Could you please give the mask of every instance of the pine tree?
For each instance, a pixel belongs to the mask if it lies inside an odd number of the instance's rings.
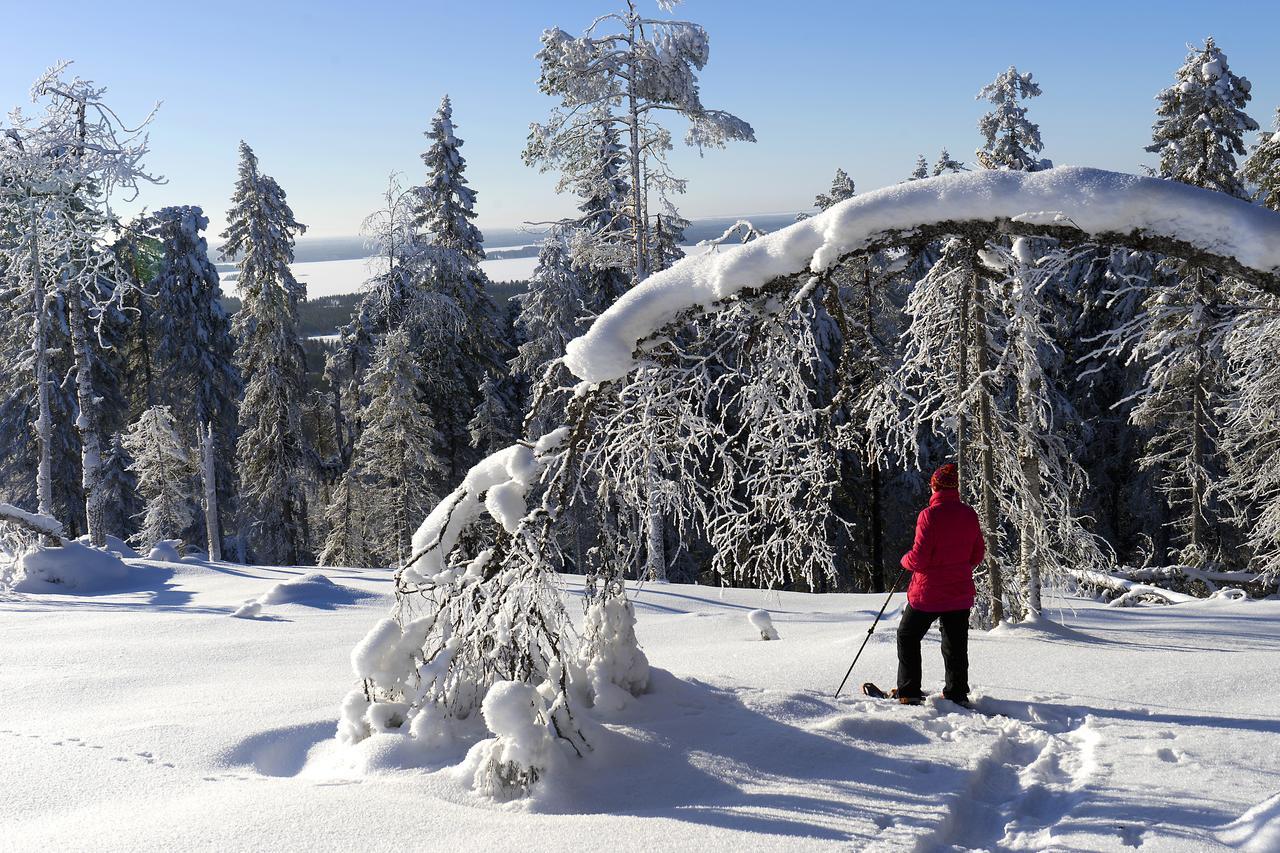
[[[632,279],[628,255],[633,234],[632,216],[629,211],[630,189],[625,177],[625,155],[618,139],[618,128],[611,122],[604,122],[596,129],[595,144],[585,148],[581,165],[563,167],[567,170],[562,184],[571,184],[580,198],[578,219],[561,223],[567,237],[573,263],[589,297],[583,304],[588,312],[601,312],[614,303],[630,287]]]
[[[161,540],[178,538],[192,524],[193,508],[192,480],[194,469],[188,450],[178,434],[174,418],[169,406],[155,406],[147,410],[122,438],[121,444],[134,458],[129,468],[137,477],[139,490],[146,502],[140,529],[132,540],[144,549],[149,549]]]
[[[137,519],[145,510],[140,498],[138,478],[132,469],[133,459],[124,445],[122,434],[116,434],[110,443],[104,465],[103,481],[108,512],[104,520],[105,527],[122,540],[128,540],[134,537],[138,529]]]
[[[560,229],[553,229],[543,243],[527,292],[519,297],[520,312],[517,322],[525,339],[510,364],[512,374],[531,386],[530,399],[536,410],[530,412],[529,435],[535,438],[564,421],[565,398],[558,390],[567,383],[567,372],[562,367],[547,373],[552,363],[563,356],[567,342],[583,331],[582,321],[591,298],[584,290],[583,281],[571,263],[567,244]]]
[[[837,168],[829,193],[821,193],[815,197],[815,205],[821,210],[825,210],[838,203],[851,198],[856,194],[855,183],[842,168]]]
[[[374,560],[369,553],[365,538],[371,522],[365,503],[365,496],[360,479],[360,472],[353,467],[345,472],[335,485],[325,512],[325,519],[328,532],[318,560],[321,566],[369,566]]]
[[[652,272],[657,272],[668,268],[685,257],[682,246],[685,240],[684,231],[691,223],[672,210],[665,215],[658,214],[649,239],[650,257],[649,267]]]
[[[371,553],[382,562],[399,564],[409,557],[410,536],[441,493],[432,488],[443,472],[441,464],[431,450],[439,441],[432,412],[423,395],[424,378],[411,347],[410,337],[403,329],[389,332],[375,353],[373,366],[366,379],[370,400],[361,416],[365,426],[356,449],[356,461],[368,498],[370,527],[367,542]]]
[[[1275,132],[1261,134],[1241,172],[1242,177],[1256,187],[1253,199],[1269,209],[1280,211],[1280,110],[1278,108],[1274,124]]]
[[[938,159],[933,166],[932,175],[936,177],[948,173],[956,173],[967,170],[965,166],[962,162],[953,159],[945,147],[940,152]]]
[[[428,173],[427,183],[419,189],[423,202],[415,208],[415,225],[431,234],[437,246],[460,253],[474,263],[484,259],[483,236],[474,223],[476,193],[468,185],[464,175],[466,163],[459,150],[465,143],[455,135],[450,98],[446,95],[432,120],[431,127],[425,134],[431,141],[430,148],[421,156]]]
[[[259,171],[257,158],[248,145],[241,142],[238,176],[224,238],[223,257],[238,260],[238,285],[243,302],[234,319],[240,369],[246,385],[239,416],[241,435],[237,444],[237,471],[241,487],[241,511],[252,521],[240,535],[247,534],[259,560],[273,564],[297,564],[305,557],[305,503],[302,479],[304,457],[301,418],[305,358],[297,335],[298,303],[305,298],[305,286],[297,281],[290,270],[295,235],[305,231],[287,204],[285,194],[275,180]]]
[[[1019,74],[1015,67],[1011,66],[979,92],[976,98],[994,103],[996,108],[979,119],[979,129],[985,141],[975,154],[982,168],[1022,171],[1037,171],[1052,166],[1049,162],[1036,157],[1043,149],[1038,126],[1026,119],[1027,109],[1019,101],[1041,95],[1040,87],[1033,81],[1031,74]]]
[[[1244,132],[1258,130],[1258,124],[1243,111],[1250,98],[1251,85],[1246,78],[1237,76],[1228,68],[1227,57],[1209,37],[1203,48],[1191,51],[1175,75],[1175,84],[1157,95],[1157,120],[1153,127],[1153,142],[1145,150],[1159,155],[1158,175],[1185,183],[1219,191],[1238,198],[1250,197],[1237,174],[1236,156],[1247,153],[1241,136]]]
[[[229,320],[222,306],[218,274],[207,253],[207,243],[202,233],[209,221],[198,206],[163,207],[149,218],[146,231],[159,246],[156,275],[145,285],[150,356],[155,376],[154,401],[180,413],[179,429],[185,441],[194,445],[198,426],[213,424],[219,508],[230,509],[234,494],[232,458],[235,445],[239,395],[242,387]],[[214,518],[216,529],[222,530],[222,519]]]
[[[909,180],[919,180],[929,177],[929,169],[927,161],[922,153],[917,158],[915,166],[910,176]]]
[[[510,445],[519,438],[520,417],[517,411],[515,399],[506,377],[496,377],[490,374],[482,381],[480,389],[480,401],[468,426],[472,447],[487,455]]]
[[[600,16],[577,38],[558,28],[545,30],[537,57],[541,66],[539,90],[562,101],[546,124],[533,124],[524,160],[551,169],[581,161],[583,142],[596,139],[599,128],[617,126],[626,131],[626,171],[630,193],[632,280],[638,283],[648,275],[648,193],[654,173],[665,172],[665,153],[671,148],[669,133],[656,125],[655,117],[663,112],[675,112],[690,122],[685,142],[698,148],[721,147],[733,140],[754,141],[754,131],[748,123],[725,111],[704,107],[696,76],[709,59],[709,39],[703,27],[686,21],[647,18],[637,12],[635,0],[627,0],[626,8]],[[660,5],[669,11],[673,4],[661,0]]]

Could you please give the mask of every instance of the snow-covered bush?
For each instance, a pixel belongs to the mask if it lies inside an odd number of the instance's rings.
[[[499,800],[507,800],[527,795],[533,785],[543,778],[559,757],[554,734],[547,721],[548,716],[542,696],[532,685],[504,680],[495,684],[488,690],[481,708],[486,725],[497,737],[477,744],[467,762],[474,768],[473,787],[478,793]]]
[[[94,593],[111,591],[123,587],[129,578],[129,567],[116,554],[92,547],[78,541],[64,541],[61,547],[37,547],[23,554],[17,561],[12,588],[20,592],[49,593]]]
[[[759,631],[762,641],[779,640],[779,635],[772,622],[771,616],[768,611],[761,609],[757,609],[750,612],[747,617],[751,625]]]
[[[649,664],[635,637],[635,608],[627,598],[621,581],[610,585],[587,603],[580,662],[586,674],[593,697],[593,706],[600,711],[617,711],[625,707],[631,697],[641,695],[649,686]]]

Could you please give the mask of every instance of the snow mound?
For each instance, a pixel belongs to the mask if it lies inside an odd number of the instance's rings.
[[[293,604],[322,609],[332,609],[338,606],[353,604],[367,598],[372,598],[373,594],[335,583],[323,574],[315,572],[276,584],[261,596],[247,601],[231,615],[241,618],[254,618],[260,615],[264,606]]]
[[[750,612],[747,617],[749,621],[760,633],[762,640],[778,640],[779,636],[772,622],[771,617],[768,611],[762,609],[758,609]]]
[[[1177,240],[1261,272],[1280,271],[1280,215],[1220,193],[1170,181],[1089,168],[1067,167],[1034,172],[984,170],[908,182],[854,197],[808,219],[745,244],[685,259],[632,288],[566,348],[565,364],[574,375],[588,384],[620,379],[631,370],[637,344],[686,310],[713,305],[746,289],[757,288],[774,279],[804,271],[823,272],[843,256],[867,246],[884,235],[947,222],[1017,220],[1030,223],[1070,225],[1091,236],[1134,233]]]
[[[124,541],[115,536],[109,534],[105,536],[107,550],[114,553],[123,558],[128,559],[137,559],[141,556],[134,548]]]
[[[1280,793],[1276,793],[1269,798],[1250,809],[1238,818],[1220,829],[1218,833],[1219,839],[1224,843],[1250,853],[1268,853],[1272,851],[1280,850]]]
[[[554,738],[545,721],[546,713],[539,693],[533,686],[518,682],[504,681],[493,684],[482,703],[482,714],[486,724],[497,737],[479,743],[470,751],[466,764],[473,774],[473,787],[480,794],[498,800],[511,800],[526,795],[561,758]]]
[[[31,593],[72,593],[79,594],[117,591],[129,585],[130,569],[117,554],[94,548],[76,541],[67,541],[60,547],[39,547],[19,558],[16,565],[14,591]]]
[[[179,562],[182,558],[180,550],[182,544],[181,540],[168,539],[157,541],[149,551],[147,559],[152,560],[166,562]]]

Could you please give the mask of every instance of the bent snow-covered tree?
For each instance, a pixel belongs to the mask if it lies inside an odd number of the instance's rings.
[[[359,685],[345,703],[339,734],[352,742],[378,730],[436,739],[452,720],[473,716],[490,686],[502,680],[532,684],[530,717],[581,752],[590,747],[577,720],[581,709],[618,700],[617,692],[597,689],[572,649],[566,613],[552,574],[561,563],[554,519],[574,482],[595,431],[607,423],[632,383],[648,384],[655,404],[679,396],[679,389],[652,385],[671,349],[726,314],[750,337],[780,340],[832,270],[860,254],[920,246],[957,236],[982,244],[1005,235],[1042,237],[1063,246],[1113,245],[1178,257],[1280,294],[1280,215],[1215,192],[1167,181],[1083,168],[1061,168],[1037,172],[987,171],[917,180],[854,197],[802,222],[752,242],[687,259],[630,290],[568,346],[564,364],[579,381],[562,427],[487,457],[429,514],[413,539],[413,555],[397,573],[397,608],[393,617],[379,624],[352,654]],[[754,408],[746,407],[741,432],[756,448],[740,458],[751,464],[777,463],[799,429],[822,429],[822,411],[782,418],[767,397]],[[745,550],[772,586],[814,564],[811,550],[794,546],[772,558]],[[1029,300],[1035,275],[1020,257],[1005,260],[1010,282],[1007,299]],[[1042,399],[1024,393],[1013,438],[1044,418]],[[595,675],[634,692],[636,667],[595,666]],[[727,498],[750,505],[764,480],[746,476]],[[623,623],[606,652],[617,662],[634,636]],[[780,499],[778,524],[805,524],[797,505]],[[628,470],[641,471],[653,445],[635,441]],[[706,382],[710,375],[688,370],[666,373],[675,382]],[[1006,332],[1022,348],[1034,345],[1035,328]],[[699,507],[702,520],[715,519],[717,507]],[[745,372],[733,380],[748,388],[753,377]],[[1046,540],[1032,539],[1024,547],[1042,550]],[[1048,451],[1023,447],[1024,457]],[[793,345],[811,345],[801,334]]]

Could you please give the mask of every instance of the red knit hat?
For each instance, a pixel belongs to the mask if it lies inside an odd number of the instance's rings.
[[[935,491],[946,489],[954,490],[958,488],[958,470],[956,465],[952,463],[948,463],[937,469],[933,474],[930,481],[931,488]]]

